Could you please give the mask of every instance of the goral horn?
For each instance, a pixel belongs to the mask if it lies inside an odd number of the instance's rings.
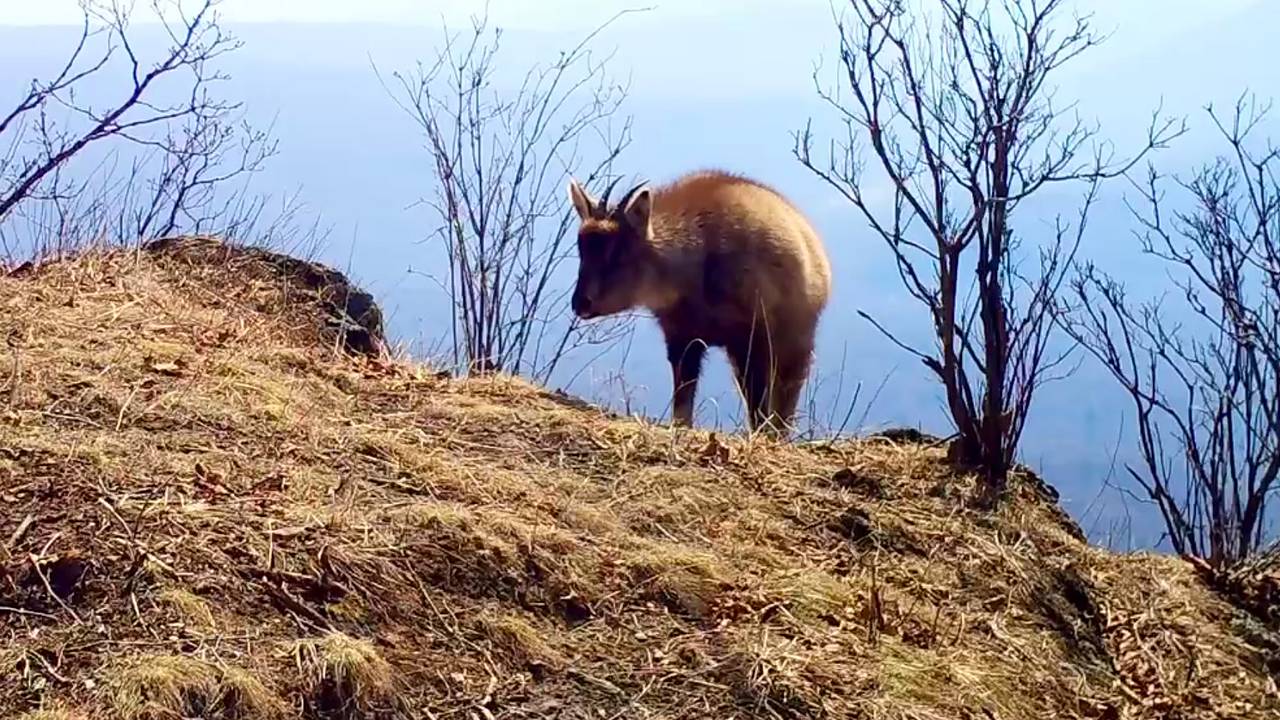
[[[645,187],[647,183],[641,182],[629,190],[618,203],[618,208],[625,208],[634,195],[639,191]]]
[[[599,213],[603,214],[607,211],[608,207],[609,196],[621,178],[620,176],[614,179],[606,188],[603,193],[597,207]]]

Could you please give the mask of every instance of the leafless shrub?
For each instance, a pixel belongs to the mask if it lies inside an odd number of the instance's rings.
[[[1142,251],[1170,266],[1181,307],[1172,307],[1162,298],[1137,304],[1129,300],[1124,285],[1088,262],[1071,282],[1071,305],[1060,308],[1063,326],[1109,370],[1124,388],[1136,411],[1139,463],[1126,470],[1161,512],[1174,551],[1203,559],[1215,567],[1229,566],[1260,550],[1266,540],[1269,503],[1280,479],[1280,151],[1268,142],[1263,148],[1253,139],[1269,108],[1241,99],[1226,122],[1210,106],[1208,113],[1230,150],[1173,185],[1190,201],[1186,209],[1170,209],[1164,189],[1167,183],[1152,167],[1138,188],[1144,203],[1131,211],[1141,224]]]
[[[487,16],[475,17],[467,34],[449,34],[435,58],[407,73],[394,73],[393,97],[423,131],[437,187],[429,204],[441,223],[435,233],[442,240],[450,267],[448,280],[441,280],[454,306],[451,338],[455,362],[471,372],[506,371],[545,381],[570,349],[584,342],[608,342],[618,338],[628,321],[599,324],[589,330],[565,310],[572,279],[559,275],[563,263],[572,257],[574,217],[566,196],[567,178],[581,173],[588,182],[604,176],[630,141],[630,119],[614,124],[628,89],[606,75],[607,58],[596,58],[588,48],[592,40],[625,10],[548,64],[534,64],[512,88],[505,89],[499,73],[500,29],[489,30]]]
[[[224,187],[257,171],[276,151],[270,133],[255,129],[243,119],[241,105],[217,97],[216,85],[226,78],[213,67],[216,60],[240,45],[222,30],[216,12],[217,0],[154,0],[151,4],[164,45],[153,54],[131,23],[135,18],[132,4],[109,0],[82,2],[83,20],[77,44],[49,79],[35,79],[10,110],[0,116],[0,245],[9,257],[65,253],[88,241],[126,243],[177,232],[241,232],[261,219],[267,200],[247,196],[242,188],[222,193]]]
[[[892,251],[902,281],[909,294],[929,310],[937,346],[930,351],[909,345],[871,317],[862,314],[897,344],[920,358],[944,386],[949,414],[957,433],[952,449],[956,462],[983,470],[989,501],[1001,494],[1037,389],[1066,369],[1067,353],[1051,351],[1052,325],[1047,311],[1069,271],[1100,182],[1117,175],[1181,131],[1171,123],[1152,123],[1144,150],[1121,162],[1097,140],[1097,129],[1066,118],[1067,110],[1055,103],[1048,82],[1061,67],[1098,43],[1086,18],[1062,25],[1063,0],[938,0],[935,28],[899,0],[850,0],[851,19],[838,18],[842,81],[852,97],[818,89],[847,129],[842,142],[832,142],[827,162],[815,161],[811,125],[797,135],[795,152],[800,161],[852,202]],[[1038,265],[1030,275],[1022,272],[1022,233],[1013,220],[1020,206],[1049,186],[1070,181],[1084,183],[1084,198],[1073,223],[1058,217],[1051,232],[1038,243]],[[866,194],[864,148],[893,191],[887,208]]]

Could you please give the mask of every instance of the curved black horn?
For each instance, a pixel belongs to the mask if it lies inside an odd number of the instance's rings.
[[[617,184],[621,180],[621,176],[614,179],[605,189],[598,204],[598,208],[602,213],[608,209],[609,196]]]
[[[636,193],[646,187],[647,182],[641,182],[629,190],[619,201],[617,207],[622,208],[626,207],[626,206]]]

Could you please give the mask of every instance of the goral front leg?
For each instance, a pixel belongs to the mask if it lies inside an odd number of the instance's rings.
[[[667,352],[672,371],[672,421],[675,426],[692,427],[695,396],[703,358],[706,348],[705,343],[698,339],[681,336],[667,338]]]

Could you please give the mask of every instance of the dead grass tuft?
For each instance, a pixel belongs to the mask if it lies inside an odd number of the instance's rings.
[[[106,686],[110,705],[125,720],[169,720],[175,718],[198,717],[214,720],[272,720],[288,717],[288,707],[283,700],[250,672],[238,667],[216,664],[188,656],[141,656],[125,661],[113,668]]]
[[[218,710],[230,718],[243,718],[247,720],[273,720],[290,716],[289,708],[280,696],[253,674],[241,668],[224,666],[220,670],[220,682]]]
[[[751,641],[745,649],[731,654],[727,659],[725,676],[741,708],[755,716],[781,718],[816,718],[832,716],[835,705],[831,690],[839,685],[842,679],[837,669],[826,666],[824,662],[803,649],[798,641],[764,633]],[[840,688],[841,696],[849,692],[850,688]]]
[[[219,677],[216,666],[189,656],[145,656],[129,661],[125,666],[114,669],[108,681],[110,704],[124,720],[162,720],[203,715],[215,708],[219,697]]]
[[[567,662],[562,654],[553,648],[544,635],[545,631],[537,629],[527,620],[513,613],[498,614],[487,611],[476,618],[475,625],[480,641],[490,643],[506,661],[517,668],[528,670],[536,675],[549,671],[556,672],[563,670]]]
[[[708,616],[721,591],[728,588],[727,571],[719,566],[716,558],[712,554],[675,546],[655,544],[651,547],[635,553],[627,558],[633,582],[643,597],[654,599],[664,604],[671,610],[700,619]]]
[[[305,684],[312,712],[321,717],[360,717],[385,711],[394,700],[395,672],[371,642],[336,632],[330,632],[319,638],[303,640],[295,644],[293,653]]]
[[[212,607],[208,601],[186,590],[171,588],[160,592],[156,598],[158,602],[168,607],[186,624],[195,628],[206,629],[212,628],[215,624]]]

